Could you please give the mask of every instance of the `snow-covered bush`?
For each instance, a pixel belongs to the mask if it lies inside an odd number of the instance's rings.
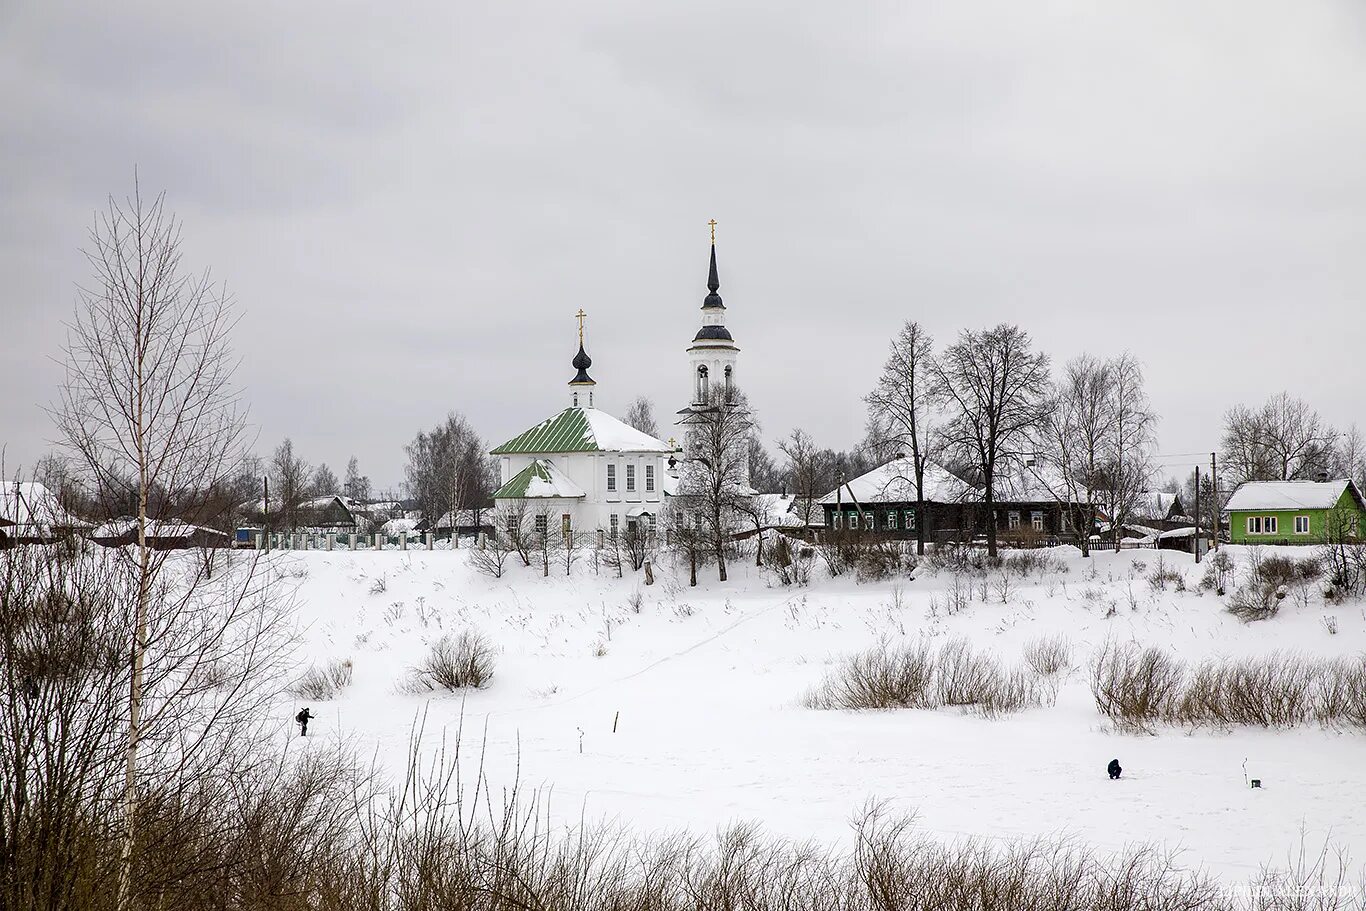
[[[415,692],[443,689],[452,691],[463,688],[481,688],[487,685],[494,673],[494,650],[490,641],[480,633],[467,629],[457,636],[445,635],[432,644],[424,661],[410,671],[408,690]]]
[[[1092,690],[1098,710],[1123,729],[1148,731],[1157,723],[1199,726],[1253,725],[1267,727],[1287,727],[1310,723],[1366,727],[1366,657],[1319,659],[1278,652],[1266,656],[1204,660],[1191,671],[1182,661],[1157,648],[1140,649],[1134,644],[1116,645],[1112,643],[1102,648],[1092,663]]]
[[[332,699],[351,683],[353,678],[353,667],[350,659],[332,659],[322,667],[310,667],[290,688],[290,693],[296,697],[318,701]]]
[[[509,560],[514,551],[510,542],[506,536],[496,533],[490,533],[485,536],[479,544],[468,549],[468,563],[479,573],[494,578],[501,578],[507,568]]]
[[[1061,635],[1056,635],[1036,638],[1027,643],[1023,650],[1024,660],[1035,673],[1042,677],[1050,677],[1070,668],[1072,659],[1071,646],[1067,638]]]
[[[1276,584],[1257,578],[1253,578],[1239,586],[1230,596],[1226,607],[1227,611],[1244,622],[1251,622],[1269,619],[1277,614],[1281,601],[1286,597],[1287,591]]]
[[[1219,549],[1208,555],[1205,561],[1205,571],[1200,583],[1200,588],[1206,590],[1212,590],[1218,595],[1224,595],[1233,577],[1234,571],[1234,560],[1226,550]]]
[[[1172,707],[1179,698],[1185,675],[1184,664],[1160,649],[1152,647],[1141,649],[1134,643],[1119,644],[1111,641],[1102,646],[1091,662],[1091,690],[1098,710],[1122,728],[1146,730],[1153,724],[1170,717]]]
[[[1005,668],[996,657],[973,652],[966,640],[953,640],[934,652],[928,643],[896,647],[885,645],[845,657],[823,682],[807,694],[803,703],[810,708],[829,709],[931,708],[954,705],[990,717],[1044,704],[1048,692],[1041,681],[1020,669]]]

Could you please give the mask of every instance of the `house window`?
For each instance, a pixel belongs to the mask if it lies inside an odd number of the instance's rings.
[[[864,514],[864,526],[865,530],[872,531],[875,529],[875,516],[873,512],[869,511]]]
[[[619,529],[619,515],[614,513],[610,515],[610,537],[614,540],[618,537]]]
[[[562,514],[562,532],[566,537],[572,532],[571,518],[571,514]]]
[[[1037,511],[1031,512],[1031,523],[1033,530],[1040,532],[1044,531],[1044,513]]]
[[[635,464],[628,464],[626,467],[626,492],[634,492],[636,488],[635,469]]]
[[[548,525],[547,516],[543,515],[537,515],[535,518],[535,530],[538,536],[542,536],[546,535],[548,530]]]
[[[616,464],[607,464],[606,487],[607,491],[611,492],[616,491],[617,487],[616,468]]]
[[[1310,530],[1310,517],[1307,515],[1296,515],[1294,522],[1295,533],[1301,535],[1309,534]]]
[[[656,517],[652,514],[647,514],[643,517],[645,518],[647,532],[652,538],[656,531]]]
[[[509,514],[506,518],[506,524],[507,532],[511,535],[515,535],[518,529],[518,516],[514,514]]]
[[[1278,518],[1275,516],[1266,516],[1263,520],[1263,526],[1266,534],[1276,534],[1278,530]]]
[[[885,514],[885,528],[893,531],[897,529],[897,512],[894,510],[888,510]]]
[[[832,525],[834,529],[838,530],[842,529],[843,521],[842,523],[843,517],[841,513],[836,512],[832,514]]]
[[[859,517],[857,511],[851,511],[847,513],[846,522],[847,529],[851,531],[857,531],[859,528]]]
[[[1246,530],[1248,534],[1258,534],[1262,533],[1262,522],[1261,517],[1255,516],[1249,516],[1246,521]]]
[[[1008,529],[1012,530],[1019,529],[1021,522],[1021,517],[1019,511],[1010,511],[1008,514]]]
[[[645,488],[646,492],[654,492],[655,488],[655,467],[652,463],[645,466]]]
[[[903,526],[906,531],[915,531],[917,526],[917,519],[915,510],[905,510],[903,514]]]

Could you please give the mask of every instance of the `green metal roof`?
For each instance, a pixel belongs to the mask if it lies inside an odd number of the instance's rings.
[[[555,453],[598,451],[599,447],[591,430],[587,417],[582,409],[571,407],[554,417],[542,422],[491,451],[493,455]]]
[[[578,498],[586,495],[576,485],[547,462],[537,459],[530,463],[493,494],[493,499],[554,498]]]

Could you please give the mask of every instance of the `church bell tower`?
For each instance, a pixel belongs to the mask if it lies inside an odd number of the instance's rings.
[[[725,307],[719,294],[719,281],[715,241],[715,219],[709,222],[711,233],[710,261],[707,287],[709,292],[702,303],[701,325],[687,350],[690,372],[690,409],[695,410],[706,406],[716,389],[725,389],[727,393],[737,387],[736,365],[739,349],[725,323]]]

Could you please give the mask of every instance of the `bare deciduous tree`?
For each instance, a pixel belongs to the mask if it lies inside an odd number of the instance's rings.
[[[742,392],[734,387],[728,390],[718,386],[711,390],[703,407],[693,412],[686,433],[679,497],[688,512],[701,522],[700,531],[705,537],[708,550],[717,563],[720,582],[727,580],[726,549],[736,525],[737,507],[752,495],[747,483],[748,442],[756,427]]]
[[[270,469],[271,491],[270,502],[267,507],[270,511],[269,523],[272,527],[292,531],[300,527],[302,506],[309,493],[309,467],[306,461],[295,455],[292,439],[286,438],[276,449],[272,457]]]
[[[941,375],[933,366],[933,340],[918,322],[908,320],[891,344],[889,354],[874,388],[865,398],[869,411],[869,437],[881,450],[910,455],[911,481],[916,495],[916,531],[917,553],[923,554],[925,546],[925,472],[933,457],[939,438],[935,432],[935,423],[945,396]]]
[[[234,474],[243,457],[244,421],[233,379],[236,362],[228,339],[236,320],[226,291],[211,282],[208,272],[191,273],[181,264],[181,225],[165,210],[163,196],[147,203],[136,186],[132,197],[121,203],[112,198],[92,229],[86,256],[94,272],[94,284],[81,289],[65,349],[65,386],[53,413],[63,442],[98,489],[109,476],[133,480],[137,498],[137,548],[127,567],[131,578],[128,638],[122,645],[128,656],[127,734],[124,740],[123,849],[115,887],[120,907],[126,905],[138,808],[139,750],[156,716],[145,713],[147,696],[162,696],[161,682],[175,690],[179,683],[147,678],[150,623],[157,607],[178,596],[162,577],[167,554],[152,550],[147,539],[150,493],[159,489],[180,515],[195,515],[212,490]],[[199,580],[176,583],[192,598]]]
[[[640,396],[630,402],[622,421],[635,429],[654,437],[658,437],[659,432],[654,412],[654,405],[648,397]]]
[[[785,469],[794,499],[793,511],[801,520],[804,526],[810,526],[814,518],[821,514],[822,510],[817,501],[833,488],[833,461],[831,452],[819,448],[809,433],[797,427],[778,445],[780,450],[787,458]]]
[[[1222,443],[1222,462],[1225,471],[1232,481],[1313,479],[1318,473],[1330,470],[1339,433],[1305,402],[1283,392],[1273,396],[1262,406],[1254,410],[1239,404],[1225,413]]]
[[[313,472],[311,482],[311,492],[314,497],[332,496],[341,492],[341,486],[335,474],[326,463],[320,463]]]
[[[364,503],[370,499],[371,486],[369,477],[360,474],[357,458],[353,454],[348,461],[344,486],[345,495],[354,501]]]
[[[1015,448],[1025,444],[1042,423],[1049,384],[1047,355],[1033,351],[1028,334],[1017,326],[1003,324],[981,332],[966,330],[934,363],[933,370],[944,391],[948,418],[941,435],[946,446],[980,472],[984,486],[984,505],[987,523],[988,554],[997,555],[997,531],[994,510],[997,467],[1003,458],[1012,455]]]

